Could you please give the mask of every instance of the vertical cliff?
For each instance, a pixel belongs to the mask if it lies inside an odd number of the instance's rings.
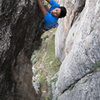
[[[42,37],[44,43],[41,48],[39,56],[37,50],[36,54],[36,59],[40,60],[33,66],[38,66],[38,70],[35,74],[38,72],[40,79],[42,83],[42,89],[48,91],[51,97],[53,100],[100,100],[100,43],[100,0],[59,0],[60,5],[64,5],[67,9],[67,16],[59,21],[59,25],[55,35],[51,35],[51,40],[49,41],[47,34]],[[36,94],[32,85],[32,65],[30,61],[31,56],[34,50],[38,49],[37,44],[40,45],[41,41],[37,40],[38,35],[41,36],[36,32],[41,21],[41,15],[37,4],[37,0],[0,0],[0,100],[40,100],[39,96]],[[58,70],[60,64],[58,60],[55,59],[54,54],[54,36],[55,38],[55,50],[56,56],[62,63],[60,67],[59,71],[50,81],[51,76]],[[50,83],[50,92],[48,90],[48,86],[47,82]],[[46,91],[43,95],[43,98],[47,99],[48,95],[45,97]],[[51,89],[53,94],[51,96]],[[48,73],[50,78],[48,78]],[[52,83],[52,90],[51,88]]]
[[[0,100],[36,100],[38,99],[35,93],[34,89],[32,85],[32,66],[30,61],[31,55],[34,49],[34,45],[32,42],[35,38],[35,36],[36,30],[39,24],[41,19],[41,15],[39,10],[38,8],[37,1],[35,0],[0,0]]]
[[[100,8],[100,0],[62,0],[64,1],[60,1],[60,4],[65,6],[67,9],[67,17],[61,20],[58,28],[56,33],[55,40],[56,57],[60,59],[62,62],[62,64],[59,71],[58,78],[57,82],[54,82],[55,85],[53,85],[53,100],[100,100],[100,54]]]

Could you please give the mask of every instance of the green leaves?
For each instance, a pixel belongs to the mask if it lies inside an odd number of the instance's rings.
[[[94,65],[94,66],[95,71],[96,69],[100,68],[100,61],[96,61]]]
[[[90,34],[94,29],[94,27],[91,27]]]
[[[70,91],[74,88],[75,84],[72,84],[69,89]]]

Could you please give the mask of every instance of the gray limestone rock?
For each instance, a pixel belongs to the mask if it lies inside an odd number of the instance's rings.
[[[60,19],[58,28],[57,29],[55,37],[55,50],[56,52],[55,53],[56,57],[60,59],[60,61],[63,61],[66,55],[65,47],[65,43],[68,35],[69,33],[69,31],[72,26],[74,22],[77,18],[81,11],[84,9],[85,3],[86,0],[59,0],[59,2],[61,6],[65,6],[67,10],[67,15],[64,19]]]
[[[58,96],[58,100],[100,100],[100,72],[95,72],[93,73],[88,75],[75,84],[72,85],[69,89],[65,91],[62,95]]]
[[[95,98],[92,96],[87,95],[87,97],[86,99],[84,98],[80,99],[80,97],[78,95],[74,98],[75,97],[71,98],[71,97],[73,93],[72,92],[68,92],[68,90],[73,84],[77,84],[77,82],[89,74],[92,73],[100,67],[100,27],[100,0],[89,0],[83,1],[84,3],[80,2],[80,0],[68,0],[68,2],[65,1],[65,4],[67,4],[68,11],[68,15],[67,16],[63,21],[63,26],[64,24],[63,30],[64,31],[60,30],[60,26],[62,30],[62,22],[59,26],[56,35],[56,44],[55,42],[56,48],[56,55],[62,62],[62,64],[59,71],[58,80],[55,84],[56,90],[55,88],[55,93],[54,98],[58,97],[59,96],[59,98],[58,100],[99,100],[100,98],[93,99]],[[79,11],[77,16],[74,12],[74,14],[72,18],[72,13],[70,15],[69,12],[73,12],[77,9],[77,10],[81,7],[77,7],[79,4],[82,8],[84,6],[83,10]],[[100,95],[99,91],[96,92],[94,86],[93,90],[96,94],[97,93],[96,97],[99,97]],[[71,21],[72,22],[71,27],[68,22],[69,21]],[[82,92],[84,92],[84,90],[81,90],[83,89],[79,87]],[[74,9],[70,9],[70,7],[74,7]],[[75,91],[78,92],[77,88]],[[75,6],[70,6],[73,4]],[[66,96],[66,92],[68,93]],[[76,4],[79,3],[78,5]],[[99,83],[99,78],[98,81]],[[55,100],[57,99],[52,99]],[[62,41],[63,39],[63,43]],[[87,85],[89,85],[88,83]],[[99,86],[98,88],[100,88]],[[62,95],[60,96],[58,95]],[[85,6],[84,4],[85,3]],[[65,55],[62,55],[63,54]],[[96,85],[96,82],[95,83]],[[62,98],[64,99],[61,99]]]

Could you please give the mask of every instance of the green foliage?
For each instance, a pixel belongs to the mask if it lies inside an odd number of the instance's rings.
[[[74,37],[74,32],[73,35]]]
[[[72,84],[69,89],[70,91],[74,88],[75,84]]]
[[[80,17],[79,16],[78,21],[80,21]]]
[[[83,82],[85,83],[89,80],[87,79]]]
[[[43,34],[41,38],[42,40],[42,45],[39,50],[36,50],[34,54],[36,56],[32,56],[31,62],[32,61],[33,63],[36,58],[35,64],[34,68],[35,66],[36,70],[35,73],[32,75],[36,76],[38,73],[38,81],[40,82],[41,86],[41,92],[43,88],[44,90],[44,86],[49,92],[50,97],[49,95],[49,97],[45,97],[45,100],[52,100],[52,86],[51,88],[52,81],[50,81],[51,79],[55,74],[56,73],[57,73],[61,64],[61,62],[57,59],[55,57],[55,35],[52,33],[54,33],[56,29],[52,29],[51,32],[48,31]]]
[[[96,69],[100,68],[100,61],[96,61],[94,65],[94,66],[95,71]]]
[[[50,95],[49,100],[52,100],[52,81],[50,81],[49,87]]]
[[[58,100],[58,97],[56,97],[56,100]]]
[[[45,96],[45,100],[48,100],[47,96],[46,98]]]
[[[46,36],[42,37],[43,40],[45,40],[50,37],[48,35],[44,35]]]
[[[88,69],[88,67],[84,67],[85,71],[89,70]]]
[[[31,59],[33,66],[38,60],[39,62],[40,57],[41,56],[35,56]]]
[[[39,71],[37,69],[36,72],[32,74],[35,76],[37,75]]]
[[[46,86],[47,86],[46,75],[44,74],[42,75],[41,75],[39,79],[40,79],[41,87],[45,85]]]
[[[90,34],[94,29],[94,27],[91,27]]]
[[[47,5],[49,9],[51,6],[46,0],[43,0],[44,5]]]
[[[61,62],[57,59],[55,57],[55,48],[54,37],[56,36],[52,35],[50,38],[49,43],[48,41],[48,45],[46,49],[47,53],[46,55],[43,63],[45,64],[43,65],[47,67],[46,68],[50,71],[51,75],[51,77],[56,73],[59,68],[59,67],[61,64]],[[51,63],[50,64],[50,62],[51,62]]]
[[[88,52],[85,48],[85,55],[87,55],[88,57]]]

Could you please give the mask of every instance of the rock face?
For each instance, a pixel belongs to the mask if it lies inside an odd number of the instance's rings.
[[[60,19],[60,24],[56,33],[55,42],[56,57],[60,59],[62,62],[65,57],[65,52],[64,47],[65,49],[65,44],[66,38],[73,23],[83,9],[85,4],[85,0],[75,0],[77,1],[73,0],[74,1],[70,0],[62,0],[64,1],[59,0],[60,5],[63,6],[64,5],[67,9],[67,17],[61,20]]]
[[[96,100],[100,100],[100,77],[99,79],[100,72],[99,68],[100,68],[100,24],[100,0],[66,0],[62,1],[64,2],[60,1],[62,5],[65,5],[67,9],[67,17],[61,20],[60,24],[57,30],[55,40],[56,57],[60,59],[62,62],[62,64],[60,68],[57,82],[55,84],[55,95],[53,96],[53,100]]]
[[[34,46],[32,42],[35,37],[35,33],[39,23],[40,23],[41,18],[39,8],[38,10],[37,1],[35,0],[0,0],[0,100],[38,100],[38,99],[34,91],[34,89],[32,85],[32,67],[30,61],[31,56],[34,49]]]
[[[72,86],[74,87],[72,87],[61,95],[62,96],[59,96],[58,100],[100,100],[100,91],[99,93],[100,89],[100,85],[99,87],[100,83],[100,72],[96,72],[98,73],[93,73],[89,75],[88,75],[82,79],[78,82],[76,82],[78,83]]]

